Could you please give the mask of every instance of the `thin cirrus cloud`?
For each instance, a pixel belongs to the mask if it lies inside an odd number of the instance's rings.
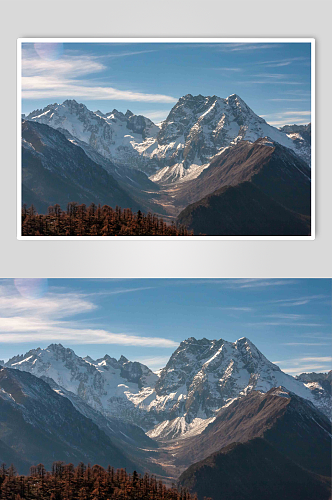
[[[149,368],[158,369],[165,366],[169,360],[169,356],[153,356],[151,357],[139,357],[135,358],[136,360],[137,361],[149,367]]]
[[[331,364],[332,358],[325,356],[310,356],[306,357],[302,357],[294,358],[286,360],[278,361],[273,361],[273,363],[277,364],[283,371],[291,375],[295,375],[299,373],[317,371],[328,372],[331,368]]]
[[[222,67],[217,67],[215,68],[210,68],[217,71],[223,71],[236,72],[240,72],[244,70],[242,68]]]
[[[240,279],[232,280],[232,279],[225,281],[226,287],[233,288],[243,289],[248,288],[256,288],[280,286],[292,284],[295,282],[289,279],[285,280],[274,280],[255,278],[249,278],[247,279]]]
[[[300,125],[301,124],[306,124],[310,121],[311,117],[311,111],[305,111],[293,110],[291,111],[284,111],[280,113],[271,114],[267,115],[261,115],[261,117],[268,119],[269,124],[277,127],[282,126],[288,124],[296,123]]]
[[[0,343],[7,344],[26,342],[69,342],[75,344],[117,344],[131,346],[162,347],[177,347],[178,343],[172,340],[160,337],[149,337],[125,333],[115,333],[106,329],[86,326],[78,328],[77,315],[95,310],[99,307],[92,302],[88,295],[71,293],[62,294],[50,293],[44,297],[32,300],[23,297],[5,287],[0,287]],[[136,289],[118,290],[113,293],[128,293],[143,289]],[[75,319],[71,319],[74,315]]]
[[[271,44],[257,43],[259,44],[251,43],[232,43],[228,44],[226,43],[219,50],[223,52],[244,52],[262,50],[267,49],[271,49]],[[277,44],[273,44],[273,47],[278,47],[279,45]]]
[[[88,56],[78,55],[64,56],[57,60],[47,60],[31,55],[31,51],[23,51],[22,64],[22,76],[21,80],[22,96],[25,99],[56,98],[71,96],[71,98],[86,98],[90,100],[106,100],[110,99],[117,100],[137,101],[163,103],[173,103],[177,101],[176,97],[160,94],[153,94],[129,90],[121,90],[109,85],[99,85],[93,84],[92,76],[98,75],[102,72],[107,69],[103,58],[95,56]]]
[[[307,102],[305,101],[310,100],[310,96],[308,96],[308,97],[304,99],[290,98],[277,98],[269,99],[269,101],[279,102],[283,101],[294,102]]]
[[[277,300],[269,301],[269,303],[284,307],[289,307],[306,304],[313,300],[318,300],[330,298],[328,295],[318,294],[320,295],[303,296],[296,298],[279,299]]]
[[[256,62],[257,65],[262,65],[262,66],[271,68],[276,67],[282,67],[291,65],[293,62],[309,60],[307,58],[303,57],[293,57],[295,58],[284,59]]]
[[[232,311],[245,312],[249,312],[253,311],[253,308],[249,307],[223,307],[219,309],[221,309],[227,311]]]
[[[286,314],[281,313],[279,314],[273,314],[267,315],[264,317],[269,318],[286,319],[290,320],[294,320],[303,319],[307,317],[306,315],[298,314],[290,314],[286,313]]]
[[[287,343],[283,343],[282,345],[293,346],[323,346],[330,345],[329,343],[319,342],[316,343],[312,342],[291,342]]]

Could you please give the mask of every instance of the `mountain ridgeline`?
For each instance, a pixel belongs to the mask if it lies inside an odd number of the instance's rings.
[[[117,359],[108,355],[98,359],[77,356],[74,351],[59,344],[52,344],[45,349],[38,348],[9,359],[0,370],[0,462],[12,463],[20,473],[27,474],[30,466],[35,482],[27,477],[24,481],[40,487],[38,470],[51,469],[54,461],[71,462],[71,466],[58,465],[66,470],[63,477],[77,478],[82,463],[99,464],[92,470],[88,468],[90,478],[98,470],[104,479],[111,469],[106,471],[100,467],[125,468],[132,476],[144,480],[144,473],[153,474],[168,484],[178,480],[177,500],[187,499],[196,494],[200,500],[207,496],[215,500],[231,496],[245,500],[278,498],[283,490],[285,500],[300,500],[312,498],[328,500],[331,455],[330,384],[331,374],[303,374],[295,378],[283,372],[266,358],[249,339],[244,337],[232,343],[224,340],[196,339],[192,337],[180,343],[163,369],[155,373],[142,363],[130,361],[123,356]],[[12,469],[4,469],[0,483],[8,488],[16,488],[19,484]],[[101,489],[103,493],[110,495],[110,490]],[[43,471],[43,478],[52,478]],[[126,494],[134,493],[131,486]],[[159,484],[158,491],[165,487]]]
[[[264,119],[255,114],[241,98],[234,94],[225,99],[215,96],[193,96],[189,94],[180,98],[164,121],[156,126],[149,118],[135,115],[129,111],[124,114],[116,110],[108,113],[94,112],[73,100],[52,104],[25,117],[22,124],[22,183],[23,203],[34,206],[39,213],[46,213],[48,206],[58,204],[64,209],[68,203],[107,205],[164,216],[169,223],[173,220],[183,221],[198,235],[310,235],[311,190],[310,185],[310,127],[292,126],[280,130],[266,123]],[[236,186],[242,203],[230,196],[228,191],[218,192],[222,188]],[[258,189],[248,197],[244,182],[252,183]],[[208,197],[212,194],[218,197],[218,207]],[[249,212],[255,217],[244,217]]]

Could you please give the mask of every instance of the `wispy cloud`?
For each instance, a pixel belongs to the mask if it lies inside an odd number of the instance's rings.
[[[249,307],[221,307],[220,309],[228,311],[234,311],[245,312],[249,312],[253,311],[253,308]]]
[[[107,62],[104,61],[111,56],[104,57],[89,55],[65,55],[56,60],[52,60],[42,59],[30,49],[23,49],[22,64],[22,97],[26,99],[55,98],[69,97],[86,98],[92,100],[120,100],[150,102],[173,103],[177,101],[176,97],[160,94],[154,94],[146,93],[131,89],[125,90],[108,85],[97,85],[93,78],[102,72],[107,68]],[[141,53],[146,51],[140,51],[138,52],[129,52],[118,55],[120,56],[127,56]]]
[[[32,300],[24,298],[8,286],[0,286],[0,343],[41,342],[68,342],[76,344],[113,344],[154,347],[177,347],[177,343],[169,339],[158,337],[148,337],[125,332],[116,333],[104,328],[96,328],[95,325],[78,328],[77,316],[97,309],[98,307],[91,299],[90,295],[74,293],[48,293],[43,297]],[[149,288],[148,286],[139,288],[115,290],[113,294],[124,293],[130,293]],[[111,290],[108,295],[112,294]]]
[[[263,66],[272,68],[273,67],[282,67],[291,65],[293,62],[302,61],[308,61],[308,59],[304,57],[296,57],[292,58],[266,61],[256,62],[257,65],[263,65]]]
[[[151,369],[152,369],[156,370],[164,367],[167,363],[169,359],[169,356],[153,356],[151,357],[136,357],[135,360],[147,366]]]
[[[169,110],[155,110],[153,111],[142,111],[141,114],[146,117],[155,122],[156,123],[165,119],[169,113]]]
[[[307,315],[295,314],[285,314],[281,313],[279,314],[273,314],[267,315],[264,317],[269,318],[273,318],[284,319],[295,320],[302,319],[307,317]]]
[[[288,343],[284,343],[281,345],[294,346],[320,346],[331,345],[331,343],[325,343],[321,342],[317,343],[309,342],[290,342]]]
[[[248,279],[233,279],[227,280],[227,285],[232,288],[255,288],[270,287],[287,285],[295,283],[294,281],[289,279],[285,280],[277,280],[279,279],[273,280],[256,278]]]
[[[310,122],[311,116],[311,111],[293,110],[286,110],[277,113],[262,115],[261,116],[265,118],[269,124],[277,127],[289,124],[295,124],[293,123],[302,124],[306,124]]]
[[[227,43],[222,45],[221,51],[238,52],[256,51],[259,50],[270,49],[274,47],[278,47],[278,44],[274,44],[254,43],[231,43],[227,44]]]
[[[324,324],[320,323],[300,322],[302,323],[297,322],[273,321],[268,322],[264,321],[263,321],[262,322],[250,323],[251,326],[279,326],[284,327],[282,326],[303,327],[321,327],[325,326]]]
[[[225,67],[218,67],[214,68],[210,68],[217,71],[221,71],[238,72],[244,71],[243,70],[243,68]]]
[[[287,98],[278,98],[268,99],[268,101],[283,102],[281,101],[294,102],[306,102],[309,98],[310,100],[310,96],[308,96],[307,99]]]
[[[288,78],[292,77],[294,75],[290,75],[278,73],[258,73],[260,74],[251,75],[254,77],[261,77],[274,79],[276,80]]]
[[[318,294],[320,295],[303,296],[295,298],[280,299],[276,300],[269,301],[269,303],[284,307],[291,307],[295,306],[304,305],[308,303],[313,300],[318,300],[330,298],[328,295]]]
[[[284,119],[278,120],[268,120],[268,123],[273,126],[277,127],[281,127],[287,125],[291,125],[295,124],[300,125],[307,125],[310,121],[311,120],[300,118],[302,117],[292,117],[294,118],[288,120]]]
[[[301,111],[297,110],[293,111],[287,111],[282,114],[286,115],[293,115],[300,116],[304,115],[305,116],[309,116],[311,115],[311,111]]]
[[[306,357],[301,357],[289,359],[288,360],[272,361],[276,364],[285,372],[292,375],[296,375],[305,372],[319,371],[326,372],[331,369],[331,365],[332,357],[326,356],[310,356]]]

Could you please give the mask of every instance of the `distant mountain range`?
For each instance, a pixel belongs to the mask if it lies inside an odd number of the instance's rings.
[[[234,94],[225,99],[215,96],[194,96],[188,94],[179,99],[170,112],[167,118],[157,126],[146,117],[135,115],[128,110],[125,115],[115,109],[110,113],[92,112],[84,105],[68,99],[61,104],[52,104],[28,114],[26,120],[47,124],[53,128],[62,128],[78,139],[91,145],[102,155],[120,166],[125,165],[137,168],[153,175],[152,180],[160,181],[179,180],[196,170],[201,171],[203,165],[207,166],[211,159],[224,148],[243,140],[253,142],[259,138],[267,136],[273,140],[295,151],[301,156],[308,159],[308,149],[305,140],[300,147],[285,133],[267,124],[265,120],[254,113],[238,95]]]
[[[255,114],[241,98],[234,94],[225,99],[215,96],[209,97],[188,95],[179,99],[164,122],[157,125],[147,118],[135,115],[129,111],[124,114],[116,110],[109,113],[94,112],[73,100],[68,100],[60,104],[52,104],[24,116],[22,137],[23,157],[23,203],[33,203],[39,211],[45,212],[48,205],[59,204],[65,209],[68,202],[117,205],[135,210],[151,211],[172,220],[191,204],[199,202],[222,187],[251,182],[273,201],[281,204],[279,217],[285,220],[284,227],[276,225],[271,213],[274,208],[263,205],[262,213],[255,209],[257,232],[271,230],[268,234],[291,231],[295,234],[307,235],[310,230],[310,221],[305,223],[296,216],[310,215],[310,154],[311,126],[289,126],[280,130],[267,124],[264,119]],[[244,214],[245,206],[234,212],[234,224],[222,226],[220,214],[212,209],[209,232],[199,230],[198,234],[251,234],[247,224],[238,224]],[[191,227],[201,227],[193,211]],[[295,212],[292,222],[287,221],[292,215],[281,212],[283,208]],[[257,198],[257,205],[263,202]]]
[[[48,469],[53,461],[62,460],[76,464],[81,461],[153,473],[167,481],[179,479],[179,485],[187,488],[201,500],[206,496],[216,500],[232,496],[246,500],[280,498],[295,500],[314,498],[328,500],[331,452],[330,415],[331,374],[302,374],[296,378],[286,374],[264,356],[248,338],[242,338],[233,343],[222,340],[195,339],[191,337],[180,344],[163,369],[155,373],[142,363],[128,361],[123,355],[117,360],[108,355],[96,360],[88,356],[83,358],[59,344],[52,344],[46,349],[35,349],[11,359],[0,369],[0,462],[13,463],[19,471],[25,473],[30,465],[42,462]]]
[[[233,343],[222,340],[196,339],[192,337],[182,342],[163,369],[157,374],[141,363],[128,361],[123,355],[117,360],[107,355],[100,359],[82,358],[60,344],[51,344],[47,349],[36,349],[11,359],[3,366],[26,371],[36,376],[51,379],[61,388],[78,396],[87,404],[107,418],[116,418],[131,423],[140,425],[151,438],[166,439],[200,433],[216,416],[216,412],[231,401],[255,390],[266,392],[275,387],[282,386],[315,404],[322,411],[329,415],[328,395],[325,390],[319,393],[302,381],[284,373],[277,366],[266,359],[250,340],[243,338]]]

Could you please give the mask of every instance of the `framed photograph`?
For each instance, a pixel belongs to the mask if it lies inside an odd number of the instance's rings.
[[[107,39],[45,38],[18,39],[17,74],[17,239],[190,239],[285,239],[313,240],[315,236],[315,40],[305,38],[227,38],[111,38]]]
[[[45,499],[130,500],[226,500],[240,498],[244,500],[329,500],[331,479],[331,318],[331,279],[248,278],[176,279],[41,279],[3,279],[0,288],[0,342],[1,346],[0,377],[0,493],[2,499],[41,500]]]

